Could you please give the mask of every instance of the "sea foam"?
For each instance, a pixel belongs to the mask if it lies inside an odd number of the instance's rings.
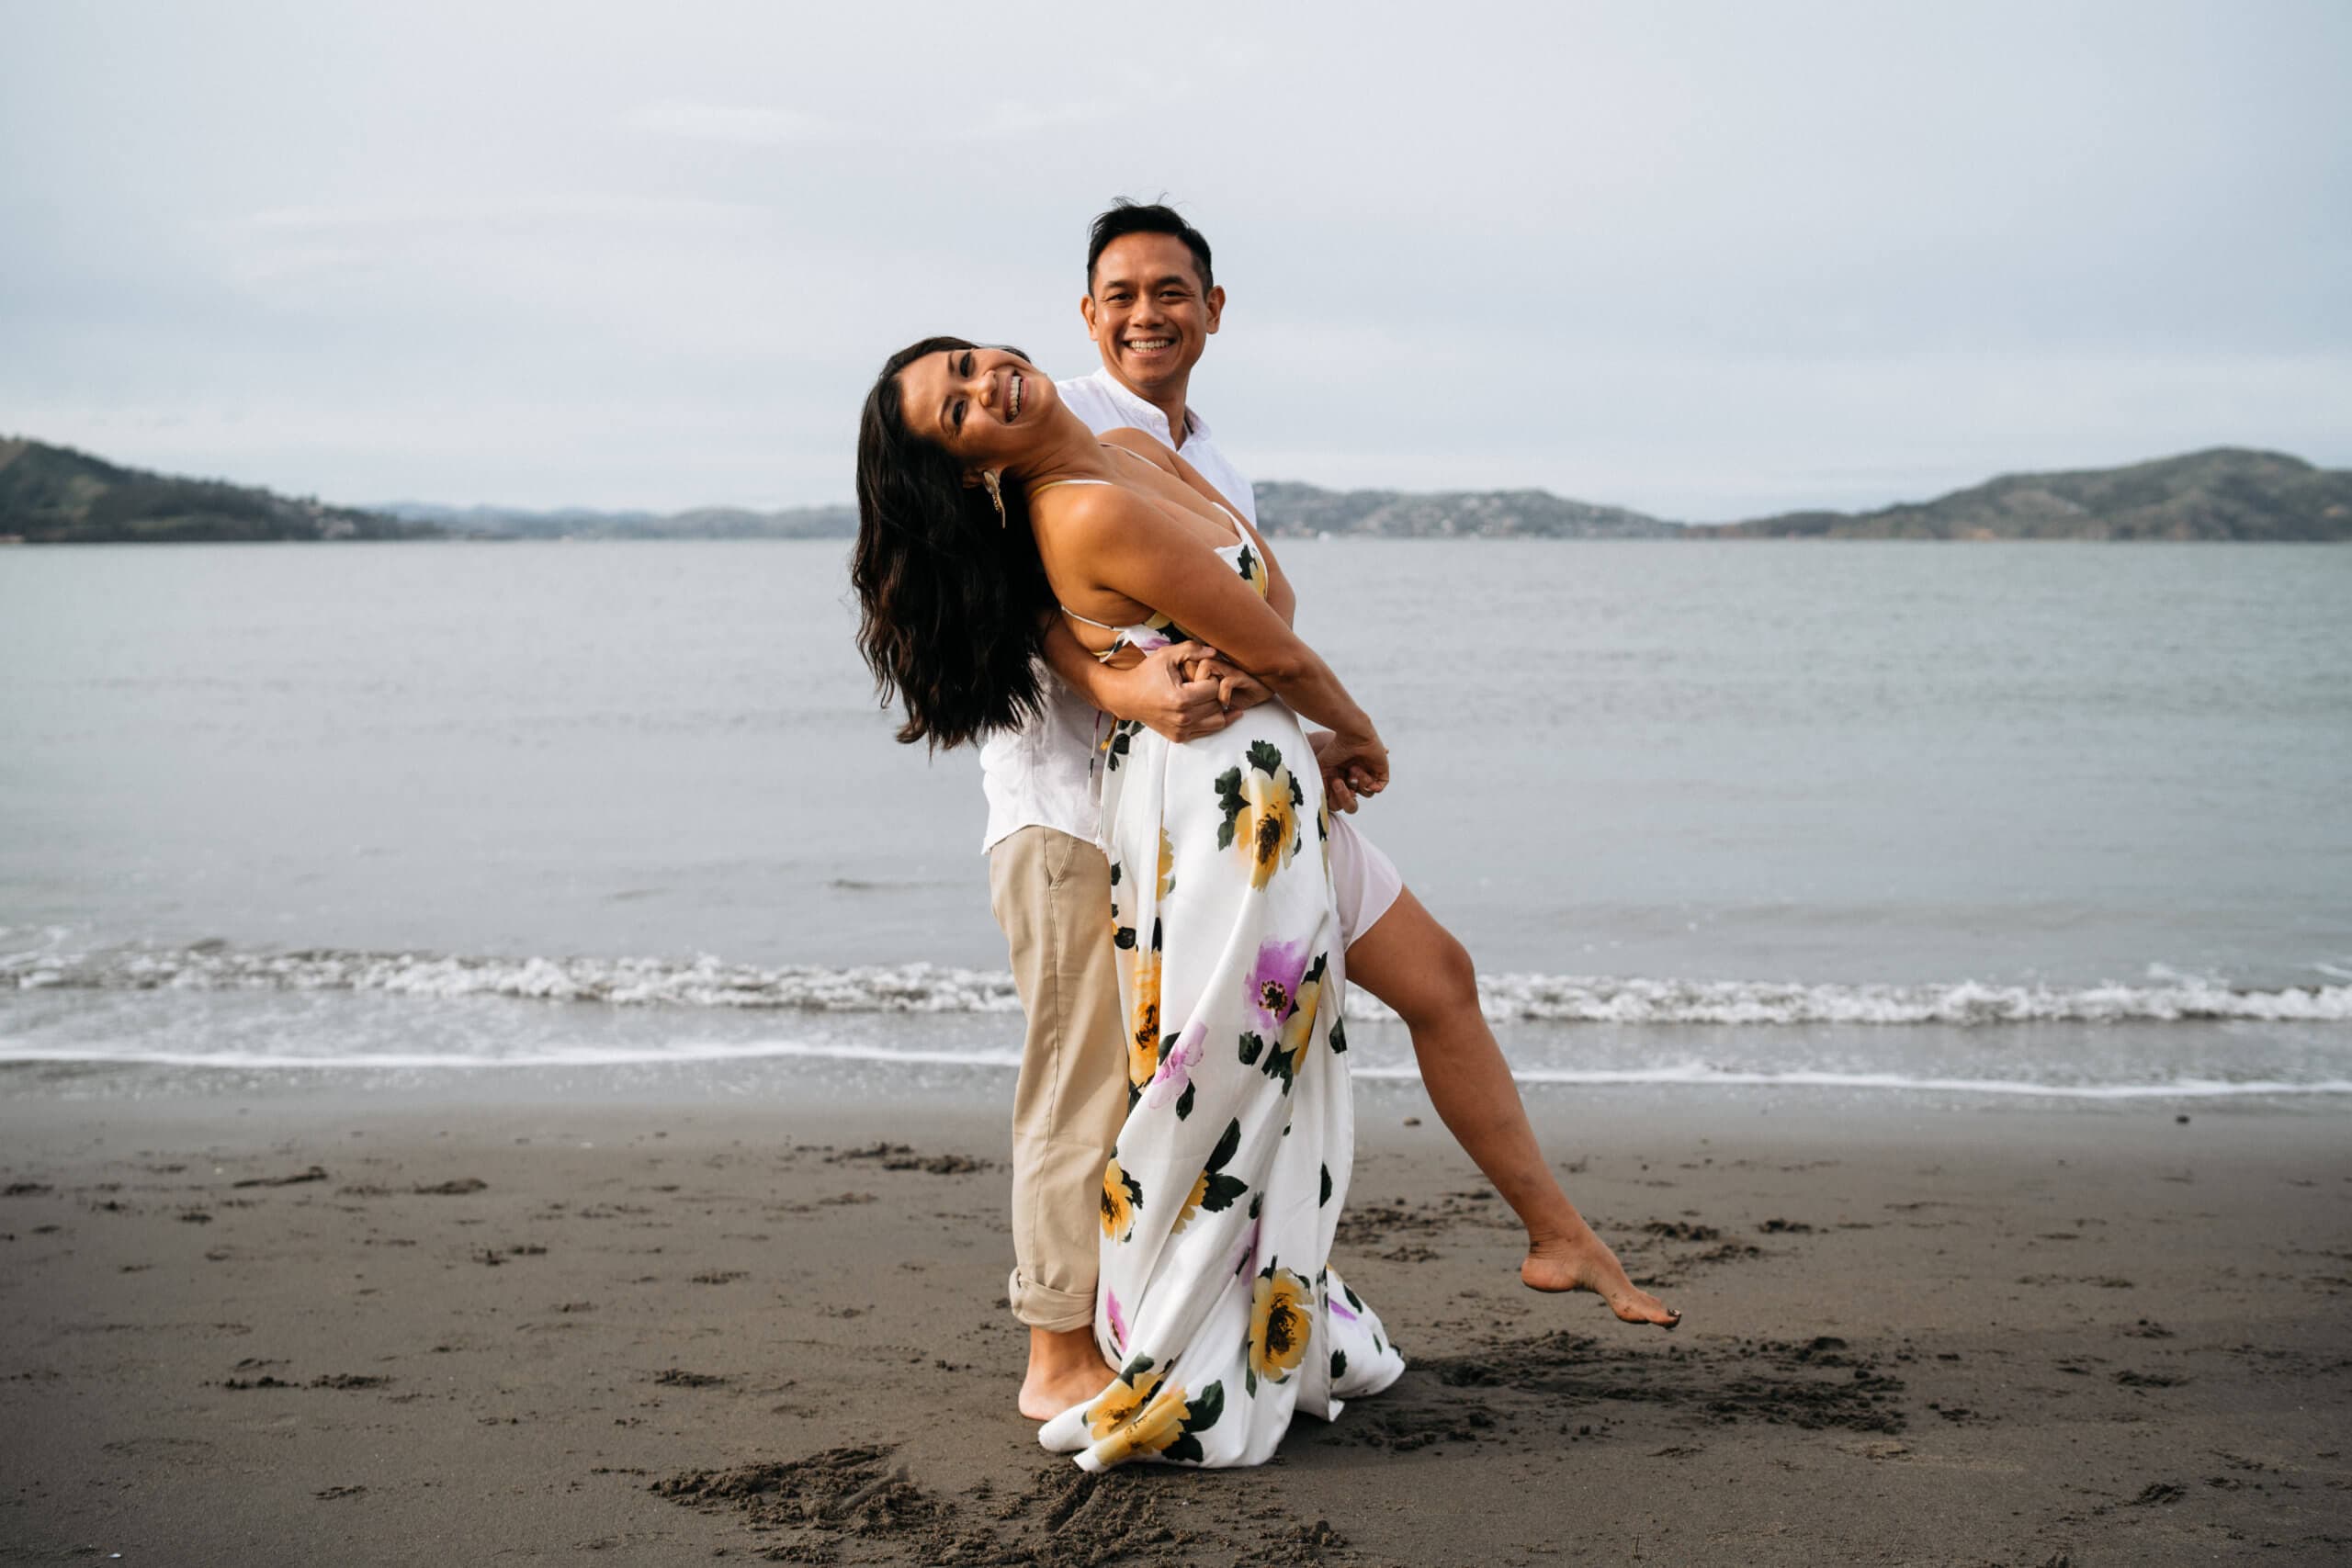
[[[1009,973],[922,964],[842,967],[729,964],[716,958],[474,956],[321,950],[270,952],[208,943],[184,948],[119,947],[77,953],[39,951],[0,955],[0,986],[23,990],[359,992],[447,998],[481,997],[621,1006],[860,1013],[998,1014],[1018,1012],[1021,1003]],[[2352,984],[2251,990],[2154,967],[2142,983],[2080,986],[1984,984],[1976,981],[1890,984],[1623,977],[1501,973],[1480,976],[1481,1004],[1493,1021],[1619,1024],[1982,1026],[2057,1022],[2352,1022]],[[1352,1016],[1394,1016],[1359,989],[1349,1001]]]

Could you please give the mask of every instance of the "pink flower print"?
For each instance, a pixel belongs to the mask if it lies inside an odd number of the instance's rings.
[[[1307,966],[1306,942],[1283,942],[1272,941],[1262,943],[1256,963],[1245,980],[1255,1032],[1270,1042],[1279,1036],[1283,1026],[1295,1010],[1298,990]]]
[[[1106,1288],[1105,1294],[1107,1314],[1114,1350],[1124,1357],[1127,1328],[1121,1308],[1114,1292]]]
[[[1144,1098],[1148,1108],[1158,1110],[1182,1094],[1190,1087],[1192,1068],[1199,1062],[1204,1044],[1204,1022],[1196,1020],[1185,1029],[1150,1081]]]
[[[1173,639],[1163,630],[1148,626],[1131,628],[1119,638],[1120,645],[1146,653],[1170,646]]]

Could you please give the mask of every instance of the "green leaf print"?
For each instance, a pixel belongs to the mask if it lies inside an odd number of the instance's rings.
[[[1282,753],[1271,742],[1260,740],[1252,743],[1245,754],[1250,764],[1271,778],[1283,766]],[[1298,798],[1296,782],[1293,781],[1294,799]],[[1237,776],[1237,795],[1238,780]]]
[[[1207,1430],[1216,1426],[1223,1412],[1224,1396],[1221,1381],[1210,1384],[1188,1402],[1188,1417],[1182,1426],[1187,1436]]]
[[[1256,1032],[1244,1032],[1239,1038],[1239,1060],[1244,1065],[1250,1065],[1257,1062],[1264,1048],[1264,1043]]]
[[[1120,950],[1134,950],[1136,946],[1136,933],[1135,928],[1128,926],[1119,926],[1114,931],[1114,943]]]
[[[1235,841],[1237,819],[1246,805],[1240,791],[1241,771],[1238,766],[1223,773],[1215,780],[1222,818],[1216,845],[1220,850],[1230,849]]]
[[[1197,1435],[1214,1427],[1221,1416],[1224,1404],[1223,1385],[1220,1381],[1190,1396],[1185,1403],[1186,1415],[1180,1430],[1182,1434],[1161,1452],[1161,1459],[1177,1461],[1204,1462],[1204,1453]]]
[[[1187,1087],[1177,1101],[1174,1108],[1179,1120],[1188,1119],[1193,1108],[1195,1100],[1195,1090],[1197,1086],[1188,1083]]]
[[[1248,1188],[1247,1183],[1238,1177],[1212,1172],[1207,1177],[1206,1188],[1199,1207],[1207,1212],[1221,1212],[1228,1208]]]
[[[1211,1152],[1205,1169],[1212,1173],[1221,1171],[1238,1153],[1241,1134],[1238,1119],[1234,1118]]]
[[[1344,1351],[1335,1350],[1331,1354],[1329,1371],[1330,1378],[1335,1382],[1343,1376],[1346,1369],[1347,1361]]]
[[[1320,1168],[1320,1191],[1318,1199],[1318,1207],[1328,1204],[1333,1192],[1333,1181],[1327,1163]]]
[[[1342,1020],[1336,1018],[1327,1038],[1330,1049],[1336,1054],[1344,1053],[1348,1048]]]

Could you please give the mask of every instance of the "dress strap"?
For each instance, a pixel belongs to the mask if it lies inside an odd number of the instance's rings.
[[[1094,485],[1106,486],[1111,485],[1113,481],[1092,479],[1066,479],[1045,481],[1031,487],[1033,492],[1059,485]]]
[[[1115,633],[1120,632],[1122,628],[1081,615],[1065,606],[1057,606],[1065,615],[1097,628]]]

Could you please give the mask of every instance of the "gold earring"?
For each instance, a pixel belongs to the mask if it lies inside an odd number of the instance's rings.
[[[1001,479],[997,470],[984,470],[981,477],[981,482],[989,493],[999,516],[1001,527],[1008,526],[1001,493]]]

